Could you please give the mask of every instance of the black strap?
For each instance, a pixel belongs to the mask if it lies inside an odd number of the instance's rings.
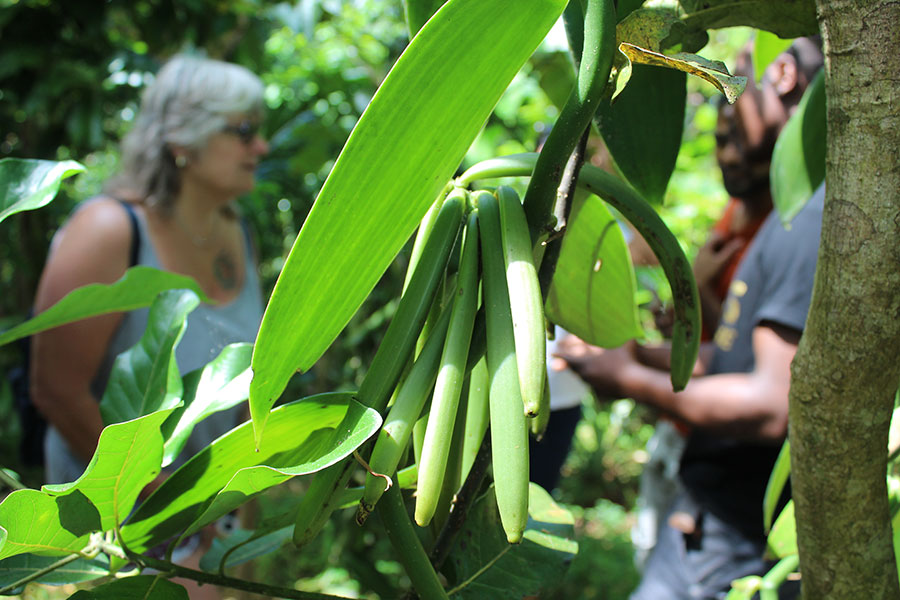
[[[136,213],[131,203],[122,200],[118,200],[128,214],[130,221],[132,234],[130,251],[129,266],[134,266],[138,263],[140,244],[140,232]]]

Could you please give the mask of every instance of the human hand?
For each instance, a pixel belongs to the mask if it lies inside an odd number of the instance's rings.
[[[627,395],[622,388],[621,376],[625,367],[630,364],[636,364],[635,351],[636,345],[632,340],[615,349],[600,348],[589,344],[574,335],[568,335],[561,339],[553,356],[557,360],[561,360],[594,389],[595,393],[602,398],[613,399],[621,398]]]
[[[710,285],[722,272],[728,263],[741,248],[744,242],[739,238],[732,238],[728,239],[719,232],[713,231],[707,241],[699,250],[693,266],[694,275],[699,288]]]

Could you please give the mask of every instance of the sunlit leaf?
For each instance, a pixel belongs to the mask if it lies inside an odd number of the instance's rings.
[[[86,170],[84,166],[74,161],[55,161],[13,158],[0,159],[0,222],[16,213],[40,208],[51,202],[56,195],[63,179]]]
[[[42,584],[55,586],[92,580],[109,574],[109,559],[104,555],[99,555],[93,559],[79,559],[47,572],[46,569],[60,560],[59,556],[41,556],[33,554],[20,554],[0,561],[0,588],[11,585],[18,581],[40,574],[34,581]]]
[[[819,31],[816,15],[816,5],[814,0],[681,0],[681,4],[687,14],[683,19],[691,28],[706,29],[714,29],[738,26],[747,26],[771,32],[783,38],[790,38],[813,35]]]
[[[604,203],[594,195],[577,200],[573,207],[557,266],[545,306],[548,318],[589,343],[604,347],[616,347],[628,340],[641,335],[634,295],[636,286],[634,273],[626,244],[618,223]]]
[[[82,550],[88,543],[89,535],[94,527],[99,528],[100,520],[96,509],[87,502],[72,502],[62,501],[42,491],[26,489],[12,492],[0,504],[0,559],[26,553],[46,555],[65,555]]]
[[[237,343],[226,346],[215,359],[203,367],[184,376],[184,389],[181,406],[173,413],[163,426],[165,441],[163,466],[170,464],[178,455],[187,441],[195,425],[211,414],[228,409],[247,399],[249,392],[249,384],[252,373],[249,368],[252,349],[252,345],[247,343]]]
[[[646,49],[627,43],[621,43],[618,49],[633,63],[646,64],[675,69],[699,77],[712,84],[723,93],[729,103],[734,103],[746,87],[747,77],[731,75],[723,62],[709,60],[695,54],[680,52],[668,55]]]
[[[108,531],[123,520],[132,509],[140,491],[160,473],[163,440],[160,431],[160,426],[173,409],[159,411],[133,420],[106,426],[102,432],[95,453],[81,477],[72,483],[43,486],[42,490],[62,502],[64,498],[81,494],[95,507],[98,514],[97,530]]]
[[[398,253],[455,170],[506,87],[564,10],[565,0],[531,0],[515,3],[504,0],[450,0],[419,31],[378,90],[347,142],[311,210],[280,275],[262,322],[253,355],[250,406],[258,440],[270,409],[295,371],[307,371],[338,335]],[[414,155],[416,160],[399,160]]]
[[[381,419],[377,412],[363,407],[354,401],[351,393],[331,393],[317,395],[280,406],[273,410],[258,451],[254,451],[254,436],[251,423],[245,423],[227,433],[190,459],[176,471],[142,503],[122,529],[123,536],[129,547],[138,551],[154,546],[189,528],[195,528],[248,499],[258,492],[299,474],[310,473],[335,463],[350,454],[380,427]]]
[[[776,558],[783,558],[798,552],[796,533],[796,525],[794,513],[794,505],[793,500],[790,500],[781,511],[768,535],[767,542],[768,551]]]
[[[69,600],[189,600],[187,590],[183,587],[166,579],[160,575],[139,575],[112,581],[88,590],[80,590],[71,596]]]
[[[451,587],[461,586],[452,597],[466,599],[519,600],[524,597],[537,596],[539,591],[562,579],[569,564],[578,551],[578,544],[574,540],[574,519],[566,509],[555,503],[546,491],[532,483],[529,490],[529,518],[523,541],[520,545],[509,545],[502,529],[492,488],[474,504],[448,560],[455,578]]]
[[[826,99],[823,69],[811,82],[796,110],[778,136],[773,153],[770,169],[773,203],[782,222],[787,224],[797,215],[825,179],[826,128]]]
[[[128,269],[120,279],[112,284],[91,284],[75,289],[49,308],[35,317],[16,326],[0,334],[0,346],[10,342],[59,325],[106,313],[132,310],[149,306],[161,291],[175,288],[192,290],[205,301],[210,301],[192,278],[144,266],[136,266]]]
[[[99,408],[105,424],[109,424],[133,419],[161,409],[174,408],[181,400],[182,384],[175,357],[175,348],[185,331],[187,315],[199,305],[200,298],[191,290],[167,290],[159,294],[150,307],[146,329],[139,342],[116,358]]]
[[[789,48],[793,41],[792,39],[783,39],[767,31],[757,30],[753,44],[752,59],[754,76],[757,83],[761,81],[765,69],[773,62],[776,57]]]

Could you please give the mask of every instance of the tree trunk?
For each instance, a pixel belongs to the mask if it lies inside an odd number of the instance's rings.
[[[885,480],[889,422],[900,377],[900,78],[900,4],[895,0],[816,0],[826,56],[827,130],[828,139],[825,212],[814,292],[807,326],[792,368],[790,435],[792,447],[792,475],[804,600],[900,598]]]

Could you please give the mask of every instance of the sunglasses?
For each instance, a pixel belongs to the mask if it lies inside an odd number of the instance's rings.
[[[252,122],[248,120],[244,120],[236,125],[227,125],[221,129],[222,132],[232,134],[238,137],[243,144],[248,145],[254,141],[260,129],[260,124]]]

